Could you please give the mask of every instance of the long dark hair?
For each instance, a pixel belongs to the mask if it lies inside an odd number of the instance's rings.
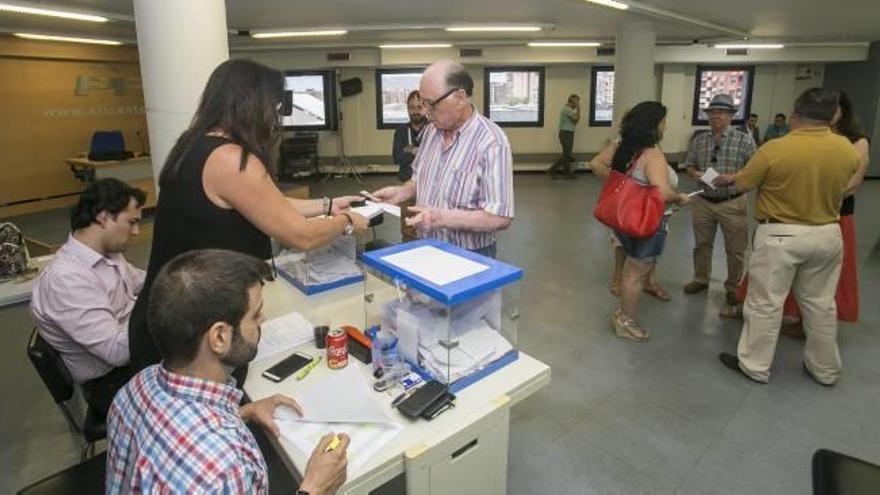
[[[841,114],[840,119],[833,125],[835,132],[847,138],[853,143],[863,138],[867,138],[858,121],[853,112],[851,101],[846,93],[840,91],[839,96],[839,105]]]
[[[227,134],[230,140],[241,147],[240,170],[244,170],[249,155],[255,155],[270,171],[274,170],[275,162],[274,150],[281,135],[281,116],[277,106],[283,101],[285,79],[280,71],[253,61],[244,59],[231,59],[220,64],[210,76],[190,126],[179,138],[169,154],[160,177],[160,185],[177,176],[185,159],[192,150],[197,140],[212,131],[222,131]]]
[[[658,127],[666,116],[668,109],[658,101],[646,101],[638,104],[623,116],[620,126],[620,142],[612,160],[612,169],[622,172],[626,171],[631,160],[639,151],[657,144],[660,139]]]

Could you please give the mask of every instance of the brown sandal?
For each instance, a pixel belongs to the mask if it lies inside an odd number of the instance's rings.
[[[667,302],[671,301],[671,297],[659,284],[649,285],[646,284],[644,288],[644,292],[662,301]]]

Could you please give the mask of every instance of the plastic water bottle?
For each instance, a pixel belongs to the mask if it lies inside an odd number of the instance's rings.
[[[374,369],[382,369],[384,373],[400,361],[397,345],[397,336],[389,331],[380,328],[373,341],[371,350]]]

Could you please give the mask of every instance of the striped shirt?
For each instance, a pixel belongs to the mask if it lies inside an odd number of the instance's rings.
[[[473,108],[473,116],[456,131],[449,145],[444,144],[443,132],[430,123],[424,130],[420,148],[413,165],[417,205],[452,210],[481,210],[501,217],[514,218],[512,154],[508,139],[500,127]],[[431,237],[471,250],[484,248],[497,242],[497,232],[481,232],[464,230],[438,229],[426,234]]]
[[[753,138],[748,134],[728,126],[717,142],[714,138],[713,133],[709,131],[702,133],[693,138],[685,162],[685,166],[693,166],[699,171],[704,171],[711,167],[720,174],[733,174],[742,169],[755,152],[756,146]],[[715,198],[722,198],[737,194],[736,186],[728,186],[712,188],[705,186],[704,196]]]
[[[185,376],[168,371],[160,365],[153,365],[140,372],[116,395],[108,415],[107,428],[108,436],[106,478],[106,492],[110,494],[131,493],[162,494],[216,493],[229,494],[268,494],[268,474],[265,462],[254,438],[239,416],[239,405],[243,392],[235,388],[234,378],[226,384]]]
[[[74,381],[80,383],[105,375],[115,367],[126,365],[129,361],[128,320],[144,282],[145,272],[129,264],[120,252],[104,256],[70,236],[38,278],[32,292],[31,311],[42,337],[59,352]]]

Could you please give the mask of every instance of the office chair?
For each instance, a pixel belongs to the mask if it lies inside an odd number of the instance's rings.
[[[106,426],[105,419],[96,414],[89,406],[81,425],[76,422],[67,403],[73,398],[74,390],[74,384],[69,371],[57,351],[40,336],[36,328],[34,328],[28,342],[27,350],[28,356],[56,404],[60,409],[72,431],[82,436],[85,442],[81,455],[83,461],[94,454],[94,444],[99,440],[106,438]]]
[[[826,449],[819,449],[814,454],[812,461],[813,495],[849,495],[876,494],[880,485],[880,466],[843,454]]]
[[[18,495],[60,495],[99,494],[105,493],[106,453],[102,453],[80,463],[34,483],[18,491]]]

